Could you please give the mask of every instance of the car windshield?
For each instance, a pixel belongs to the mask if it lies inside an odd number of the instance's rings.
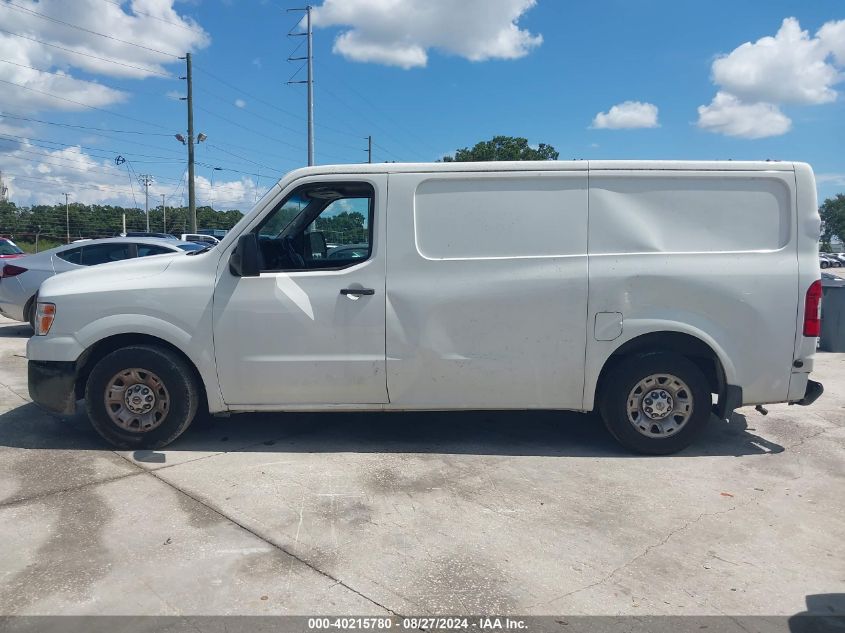
[[[179,249],[190,252],[195,251],[205,250],[214,245],[212,244],[186,243],[182,244],[177,245]]]
[[[25,253],[21,249],[11,242],[4,240],[0,242],[0,255],[16,255]]]

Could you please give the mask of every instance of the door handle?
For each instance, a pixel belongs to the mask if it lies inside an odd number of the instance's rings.
[[[340,295],[367,295],[367,296],[375,294],[375,290],[370,288],[345,288],[340,290]]]

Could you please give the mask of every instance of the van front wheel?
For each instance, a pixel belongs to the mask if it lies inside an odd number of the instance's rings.
[[[624,446],[639,453],[654,454],[670,454],[686,448],[703,429],[710,417],[712,398],[706,378],[698,367],[684,356],[667,353],[655,353],[628,357],[618,364],[607,377],[600,403],[600,412],[609,431]]]
[[[86,408],[93,427],[103,438],[116,447],[124,449],[157,449],[169,444],[186,430],[196,415],[199,401],[199,390],[192,370],[182,359],[169,350],[153,346],[139,345],[119,349],[107,355],[96,364],[88,378],[85,391]]]

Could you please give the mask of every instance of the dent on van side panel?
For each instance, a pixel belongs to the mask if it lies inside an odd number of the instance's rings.
[[[589,309],[590,320],[599,312],[622,312],[623,335],[610,342],[589,337],[585,386],[585,406],[593,402],[596,381],[606,359],[623,343],[655,329],[686,332],[712,344],[722,356],[729,382],[742,386],[745,404],[785,401],[790,378],[795,326],[796,245],[793,173],[780,168],[772,171],[684,171],[590,170],[590,286]]]
[[[414,408],[582,408],[586,299],[587,176],[585,168],[569,172],[390,174],[389,185],[386,345],[388,384],[391,406]]]

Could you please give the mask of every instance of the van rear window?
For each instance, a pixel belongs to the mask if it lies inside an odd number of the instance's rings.
[[[507,177],[437,178],[424,181],[416,189],[414,215],[417,251],[427,259],[478,259],[570,256],[586,254],[587,238],[587,172],[575,172],[571,175],[552,175]]]

